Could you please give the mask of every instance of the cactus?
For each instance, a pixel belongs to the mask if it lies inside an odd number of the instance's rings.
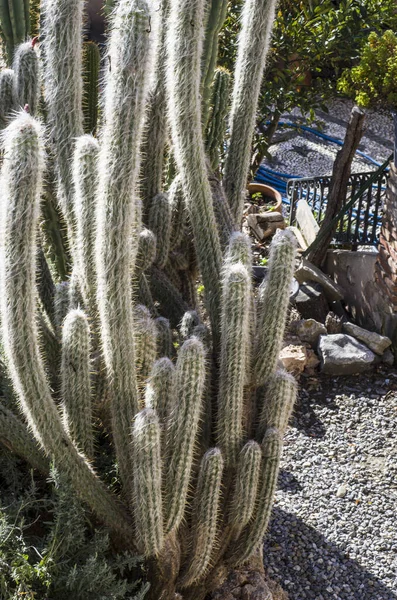
[[[16,104],[15,97],[15,74],[13,70],[9,69],[0,70],[0,128],[4,128],[6,125],[11,113],[15,108]]]
[[[290,376],[276,366],[284,329],[295,256],[293,236],[288,230],[276,236],[271,252],[269,274],[257,297],[252,290],[252,261],[250,240],[238,230],[235,190],[241,186],[241,173],[247,171],[241,150],[234,176],[229,169],[226,182],[208,166],[203,135],[205,77],[215,65],[205,62],[216,47],[214,9],[226,6],[222,0],[212,1],[204,51],[205,0],[164,0],[160,13],[146,0],[120,0],[110,19],[110,36],[98,136],[82,135],[81,88],[81,3],[76,0],[45,0],[43,41],[46,107],[43,114],[51,139],[44,138],[42,126],[28,112],[17,113],[5,130],[2,170],[2,251],[0,255],[1,312],[5,361],[28,428],[4,406],[0,405],[0,441],[44,471],[51,460],[119,544],[145,555],[151,600],[203,600],[232,568],[250,559],[259,549],[268,523],[277,479],[282,439],[296,394],[296,385]],[[255,94],[250,94],[249,65],[239,56],[238,93],[235,88],[229,161],[236,160],[236,96],[250,100],[247,112],[255,109]],[[94,448],[93,421],[101,439],[111,434],[114,443],[106,446],[106,464],[113,460],[119,494],[109,490],[94,467],[103,470],[103,447]],[[0,117],[3,125],[14,108],[15,74],[8,70],[0,78]],[[214,106],[210,137],[217,147],[221,145],[219,91],[214,85]],[[250,44],[245,31],[240,41],[239,55],[261,48],[268,33],[254,34]],[[253,14],[266,12],[257,0],[247,0],[245,29]],[[168,186],[162,166],[165,153],[178,172]],[[51,185],[58,186],[58,197],[66,223],[53,210]],[[50,157],[46,178],[51,182],[43,192],[44,145]],[[46,233],[38,239],[41,199]],[[166,140],[164,105],[170,118],[171,140]],[[204,283],[204,311],[195,291]],[[17,52],[14,68],[28,74]],[[242,148],[250,136],[249,127],[241,138]],[[42,448],[36,449],[28,430]],[[33,48],[25,47],[30,60]]]
[[[206,28],[202,64],[203,78],[202,85],[203,107],[203,122],[206,124],[211,94],[211,85],[213,81],[214,74],[218,53],[218,36],[226,18],[228,4],[227,0],[211,0],[210,5]]]
[[[43,168],[43,144],[41,127],[26,113],[20,113],[7,128],[5,138],[4,163],[2,171],[3,196],[5,220],[3,224],[3,245],[1,272],[2,295],[1,300],[1,316],[4,329],[4,345],[12,378],[20,400],[21,407],[35,437],[48,455],[53,457],[64,471],[82,498],[90,503],[99,516],[112,527],[119,531],[125,527],[127,534],[131,536],[131,529],[128,517],[123,510],[111,496],[89,465],[70,440],[64,428],[57,408],[51,396],[39,350],[37,329],[35,320],[36,306],[35,280],[36,276],[35,263],[36,239],[39,211],[40,191]],[[21,288],[26,292],[21,296]],[[13,277],[4,275],[12,273]]]
[[[100,56],[100,52],[97,44],[90,41],[83,44],[82,66],[83,80],[83,101],[82,99],[84,129],[85,133],[95,135],[97,127],[98,115],[99,78]]]
[[[35,47],[35,41],[33,40],[19,45],[16,50],[13,63],[13,69],[15,73],[15,89],[14,93],[16,102],[19,107],[26,107],[30,114],[35,115],[37,112],[39,100],[40,88],[39,65],[38,56]]]
[[[206,139],[206,148],[212,169],[217,170],[219,166],[219,162],[220,154],[224,141],[226,126],[226,120],[228,109],[230,78],[230,73],[226,70],[220,68],[215,71],[214,79],[212,85],[211,112],[207,128]]]
[[[150,408],[146,408],[135,416],[132,432],[133,446],[133,465],[134,469],[133,488],[133,499],[135,523],[138,546],[146,557],[158,554],[164,543],[164,529],[162,509],[162,494],[160,432],[160,425],[155,411]]]
[[[165,266],[167,262],[170,248],[171,228],[171,211],[167,194],[159,193],[152,199],[149,213],[148,224],[149,228],[154,234],[156,238],[156,256],[155,263],[161,268]]]
[[[145,216],[150,214],[153,199],[163,190],[163,172],[164,158],[168,132],[167,121],[166,76],[166,34],[170,0],[160,0],[159,13],[161,24],[158,45],[155,83],[148,99],[148,111],[143,152],[142,178],[143,188],[143,201]]]
[[[240,223],[242,217],[245,191],[249,167],[252,136],[254,131],[256,112],[262,77],[269,45],[276,4],[276,0],[246,0],[242,14],[242,27],[239,41],[232,99],[232,105],[229,119],[230,127],[230,141],[225,161],[224,176],[224,186],[236,223]]]
[[[155,319],[155,323],[157,331],[157,352],[158,356],[163,357],[167,357],[171,358],[173,353],[173,348],[172,331],[170,325],[169,320],[163,317],[159,317]]]
[[[67,225],[69,238],[74,244],[75,224],[75,218],[73,206],[72,181],[71,167],[75,138],[83,134],[82,91],[82,48],[83,4],[78,0],[46,0],[43,5],[43,13],[42,30],[44,58],[44,89],[47,117],[51,137],[54,147],[55,165],[58,181],[57,199]]]
[[[151,373],[146,385],[145,398],[145,407],[154,409],[159,416],[160,423],[166,423],[171,405],[174,391],[175,369],[172,362],[166,357],[162,357],[156,361],[153,365]]]
[[[225,459],[226,466],[234,466],[243,440],[243,421],[244,387],[246,379],[246,357],[249,341],[249,308],[251,288],[250,278],[246,268],[240,262],[227,268],[224,275],[222,305],[221,336],[220,366],[218,408],[218,425],[217,438]]]
[[[89,458],[93,458],[93,441],[90,373],[90,342],[88,322],[84,313],[80,310],[73,310],[68,313],[63,326],[61,375],[64,425],[67,432],[76,445]]]
[[[95,217],[97,164],[99,149],[98,141],[92,135],[84,135],[76,139],[73,160],[73,178],[75,194],[74,200],[76,219],[76,260],[78,264],[78,276],[83,299],[91,317],[95,312],[96,303],[95,294],[95,273],[94,269],[95,261]]]
[[[205,377],[205,358],[204,348],[201,342],[195,338],[191,338],[183,344],[180,350],[176,367],[175,381],[176,397],[180,401],[172,406],[167,434],[167,453],[169,461],[166,483],[167,494],[166,503],[166,529],[167,533],[175,530],[183,519],[191,473],[196,436],[200,417]]]
[[[278,233],[275,237],[272,245],[269,262],[269,271],[268,276],[261,285],[259,293],[260,309],[258,320],[258,328],[254,360],[254,376],[257,384],[261,385],[273,374],[276,368],[279,353],[284,334],[289,297],[290,283],[294,271],[296,250],[296,238],[291,231],[287,230]],[[277,314],[268,308],[277,305]]]
[[[229,521],[233,529],[234,537],[238,538],[242,530],[249,522],[254,513],[260,474],[260,470],[262,457],[262,452],[259,444],[251,439],[242,449],[239,456],[235,486],[229,516]]]
[[[150,43],[151,37],[148,31],[150,12],[145,0],[137,0],[132,3],[127,0],[120,0],[114,15],[109,47],[110,68],[107,72],[104,111],[104,128],[99,160],[99,187],[97,222],[97,260],[98,292],[97,296],[105,361],[110,380],[110,390],[112,401],[113,434],[120,471],[123,481],[128,481],[131,468],[131,456],[129,443],[131,422],[138,409],[137,385],[134,366],[133,319],[130,275],[135,263],[135,259],[131,236],[140,219],[138,206],[133,197],[139,169],[139,157],[138,150],[142,134],[142,123],[147,92],[146,74],[150,69],[151,60]],[[135,98],[133,106],[123,100],[129,97]]]
[[[25,424],[19,419],[11,411],[0,403],[0,442],[7,447],[13,452],[24,458],[36,469],[47,475],[49,471],[49,464],[43,452],[38,448],[37,444],[28,431]]]
[[[195,525],[192,543],[192,555],[187,572],[181,578],[180,587],[187,587],[203,577],[210,563],[212,553],[216,540],[218,511],[221,489],[221,480],[223,468],[223,460],[221,452],[218,448],[214,448],[207,451],[201,462],[199,476],[197,486],[197,492],[195,505],[193,509],[193,518]]]
[[[168,36],[168,50],[167,83],[169,99],[169,114],[176,161],[184,184],[184,195],[194,237],[199,266],[206,292],[206,298],[214,339],[219,337],[219,322],[221,251],[219,238],[216,227],[210,187],[208,182],[201,121],[200,94],[200,64],[201,42],[204,7],[202,0],[175,0],[171,5]],[[184,60],[179,60],[182,55]]]

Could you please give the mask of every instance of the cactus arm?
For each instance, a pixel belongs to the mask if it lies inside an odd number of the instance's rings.
[[[156,80],[153,89],[150,94],[148,102],[147,123],[143,151],[142,178],[144,213],[149,215],[153,198],[162,191],[162,186],[164,159],[164,153],[167,140],[167,111],[166,88],[166,35],[167,29],[166,25],[168,17],[170,0],[161,0],[159,9],[161,24],[159,45],[157,53]]]
[[[218,408],[217,442],[222,450],[226,466],[235,466],[242,442],[243,436],[244,387],[246,380],[246,356],[250,340],[250,324],[249,311],[251,291],[251,281],[246,268],[240,262],[226,267],[223,282],[220,365]]]
[[[159,302],[162,314],[164,314],[170,321],[172,327],[176,327],[179,323],[183,315],[189,308],[187,304],[178,290],[175,286],[165,274],[164,272],[156,267],[151,267],[148,272],[150,289],[154,298]]]
[[[176,176],[168,191],[169,202],[171,209],[171,232],[170,249],[171,251],[178,247],[182,241],[186,225],[186,212],[184,209],[184,202],[182,182],[180,176]]]
[[[226,197],[225,192],[219,180],[214,173],[209,170],[208,175],[212,194],[214,210],[221,244],[223,249],[228,245],[231,235],[236,229],[236,228],[228,201]]]
[[[262,453],[260,446],[257,442],[250,440],[242,449],[239,456],[235,481],[235,485],[229,515],[229,522],[233,530],[235,540],[244,528],[249,522],[254,512],[261,467]]]
[[[186,572],[179,581],[179,587],[188,587],[204,577],[209,566],[216,540],[218,515],[221,492],[221,482],[223,467],[223,460],[221,452],[217,447],[207,451],[203,457],[201,463],[194,504],[192,524],[192,555]]]
[[[168,534],[179,526],[183,518],[191,475],[191,471],[202,405],[205,377],[204,346],[195,338],[189,338],[180,349],[176,367],[175,400],[170,414],[167,435],[167,456],[168,470],[166,484],[167,495],[166,514],[166,530]]]
[[[246,528],[241,535],[237,546],[231,553],[229,560],[229,564],[234,565],[241,565],[252,557],[261,545],[264,536],[269,522],[274,495],[277,483],[282,443],[278,430],[274,429],[268,429],[264,437],[262,444],[262,455],[261,476],[258,488],[258,492],[257,501],[253,517]]]
[[[13,70],[9,69],[0,70],[0,129],[6,126],[8,118],[9,118],[11,113],[15,108],[15,74]]]
[[[155,319],[155,323],[157,331],[157,355],[160,357],[166,357],[171,358],[173,354],[173,348],[172,329],[171,331],[169,320],[163,317],[159,317]]]
[[[296,245],[296,239],[292,231],[286,230],[277,233],[271,245],[268,276],[259,290],[259,309],[256,344],[255,344],[253,373],[256,384],[260,385],[266,382],[267,378],[274,374],[277,366],[278,357],[284,335],[287,311],[289,302],[290,288],[295,265]]]
[[[25,37],[31,35],[31,31],[30,12],[30,0],[23,0],[24,8],[25,28]]]
[[[155,234],[151,230],[144,228],[139,232],[138,251],[136,262],[135,273],[134,272],[135,277],[146,271],[153,263],[156,257],[157,242]]]
[[[212,86],[211,113],[207,128],[206,141],[206,150],[209,157],[212,169],[217,170],[219,166],[219,159],[222,143],[223,145],[226,126],[226,120],[228,109],[230,78],[230,74],[227,70],[219,68],[215,72],[214,78]]]
[[[168,49],[167,82],[169,101],[169,114],[176,161],[184,184],[184,194],[192,228],[199,266],[205,288],[206,301],[215,340],[219,335],[220,303],[220,294],[221,248],[213,208],[211,190],[208,181],[202,131],[200,101],[201,55],[203,31],[204,4],[203,0],[176,0],[172,3],[168,31]]]
[[[35,440],[29,433],[25,424],[20,421],[20,419],[4,406],[0,402],[0,442],[9,449],[23,458],[34,468],[47,475],[49,471],[49,463],[43,452],[38,446]]]
[[[240,223],[243,211],[244,195],[249,169],[252,138],[254,131],[256,112],[263,72],[269,45],[277,0],[246,0],[243,8],[242,19],[242,28],[239,41],[232,99],[232,105],[229,122],[230,126],[230,142],[225,162],[224,181],[224,186],[236,223]]]
[[[75,490],[110,528],[131,538],[131,528],[128,518],[123,509],[105,488],[83,456],[79,453],[66,433],[56,406],[52,398],[45,374],[38,344],[38,333],[35,319],[36,311],[36,291],[35,287],[37,234],[42,173],[43,169],[43,145],[41,128],[31,116],[20,112],[7,129],[4,144],[5,158],[2,171],[3,209],[2,235],[4,244],[1,255],[0,268],[2,291],[0,299],[5,351],[12,379],[20,400],[21,407],[35,438],[70,480]]]
[[[90,333],[87,318],[81,310],[73,310],[68,313],[63,326],[61,372],[61,386],[63,405],[63,417],[65,429],[75,444],[88,458],[92,459],[94,454],[93,443],[90,368]]]
[[[207,123],[207,118],[210,98],[211,94],[211,88],[218,55],[218,36],[226,18],[228,4],[228,0],[212,0],[207,22],[205,36],[203,57],[202,61],[203,81],[202,91],[203,101],[203,123]]]
[[[96,289],[95,264],[95,216],[96,198],[97,164],[99,149],[99,145],[96,139],[90,135],[84,135],[76,139],[73,161],[73,179],[75,194],[76,238],[76,254],[81,292],[91,318],[95,313],[96,301],[95,295]]]
[[[154,409],[146,408],[136,415],[132,429],[134,474],[133,485],[133,494],[132,505],[134,509],[135,525],[138,547],[143,553],[145,557],[156,555],[160,552],[164,544],[164,530],[162,508],[162,494],[160,432],[160,424]]]
[[[99,182],[98,189],[96,265],[98,281],[97,298],[101,327],[102,341],[112,403],[112,429],[122,482],[126,484],[131,479],[130,433],[133,417],[138,411],[138,402],[133,334],[133,316],[131,274],[133,270],[137,251],[132,245],[133,233],[137,234],[139,225],[138,204],[134,196],[139,166],[139,153],[145,104],[147,93],[147,73],[150,69],[151,52],[150,11],[145,0],[120,0],[114,13],[109,46],[110,67],[106,76],[106,91],[104,107],[104,126],[99,161]]]
[[[72,173],[71,169],[75,138],[83,134],[82,91],[82,47],[83,3],[79,0],[46,0],[43,5],[42,33],[44,54],[44,92],[49,130],[55,153],[55,168],[58,180],[57,200],[67,225],[69,239],[73,246],[75,227],[75,222],[73,206],[72,179]]]
[[[274,376],[270,377],[262,390],[261,399],[261,405],[259,408],[259,428],[258,426],[259,435],[263,435],[268,428],[275,428],[279,430],[281,436],[283,436],[288,424],[296,398],[297,392],[297,383],[293,376],[282,369],[278,369]]]
[[[149,229],[153,232],[156,237],[156,257],[155,262],[158,267],[162,268],[167,264],[170,247],[171,229],[171,209],[167,194],[159,193],[152,199],[150,207],[148,223]]]
[[[37,52],[32,42],[28,41],[19,45],[17,48],[14,56],[13,67],[15,74],[15,98],[19,107],[24,107],[27,105],[30,114],[35,115],[38,109],[40,89],[39,61]]]
[[[135,357],[136,375],[139,389],[141,393],[146,381],[149,376],[153,364],[156,358],[157,350],[157,329],[154,321],[151,317],[149,310],[145,306],[139,305],[135,307],[134,331],[135,339]]]
[[[136,301],[140,304],[148,308],[150,312],[153,316],[157,316],[158,312],[154,302],[147,278],[145,274],[141,273],[137,280]]]
[[[146,384],[145,397],[145,407],[154,409],[158,415],[161,423],[165,423],[168,417],[173,397],[175,380],[175,368],[171,360],[166,357],[162,357],[154,363],[148,380]]]

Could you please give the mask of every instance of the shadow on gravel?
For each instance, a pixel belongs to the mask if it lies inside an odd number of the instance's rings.
[[[289,595],[289,600],[397,600],[397,595],[357,562],[349,558],[342,548],[332,542],[328,542],[317,530],[307,525],[300,519],[293,515],[275,507],[264,546],[264,563],[270,578],[278,582]]]

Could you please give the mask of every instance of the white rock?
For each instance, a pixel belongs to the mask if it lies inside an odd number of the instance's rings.
[[[352,323],[344,323],[343,326],[343,331],[348,334],[352,336],[363,343],[374,352],[379,355],[383,355],[386,349],[391,345],[392,341],[387,337],[379,334],[375,332],[371,332],[356,325]]]

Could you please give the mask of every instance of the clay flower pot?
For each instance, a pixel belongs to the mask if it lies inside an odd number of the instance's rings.
[[[247,191],[251,199],[253,195],[261,194],[261,196],[255,197],[255,203],[258,207],[259,211],[263,207],[270,205],[272,212],[282,212],[282,198],[280,193],[274,188],[264,184],[256,183],[251,183],[247,185]]]

